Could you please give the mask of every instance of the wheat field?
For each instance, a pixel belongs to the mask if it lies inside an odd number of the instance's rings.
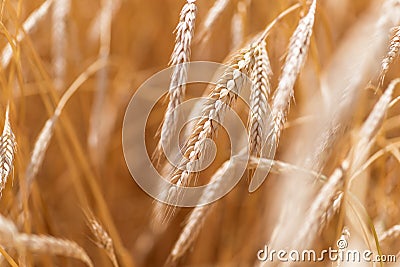
[[[0,142],[0,266],[122,266],[126,267],[161,266],[400,266],[400,190],[400,0],[394,0],[136,0],[30,0],[1,0],[0,5],[0,125],[3,129]],[[142,99],[154,101],[147,118],[129,113],[131,100],[149,80],[168,67],[169,72],[161,87],[162,97],[155,97],[159,88],[147,88]],[[336,258],[293,260],[295,253],[312,250],[318,255],[330,247],[340,253],[369,251],[372,261]],[[165,179],[154,187],[156,196],[146,193],[136,178],[150,183],[149,165]],[[210,83],[190,83],[193,76],[206,74],[212,68],[204,62],[216,62],[222,69],[213,73]],[[140,143],[145,146],[134,161],[130,161],[130,154]],[[188,109],[179,109],[185,102],[202,98]],[[237,183],[225,194],[220,194],[234,178]],[[191,189],[200,185],[206,189],[190,195]],[[191,198],[195,199],[194,205],[180,205]],[[271,250],[275,250],[275,259],[265,258]],[[286,261],[278,258],[279,251],[285,251]],[[190,116],[197,113],[198,119],[182,121]],[[141,177],[132,177],[133,169],[138,170]],[[136,127],[143,120],[143,128]]]

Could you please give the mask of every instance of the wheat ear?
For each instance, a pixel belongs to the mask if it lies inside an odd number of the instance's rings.
[[[177,131],[177,121],[179,117],[178,111],[178,107],[182,102],[185,96],[187,76],[187,71],[188,67],[187,64],[190,60],[191,49],[191,45],[194,33],[196,14],[197,9],[195,0],[188,0],[181,10],[179,22],[175,30],[176,36],[174,49],[172,53],[170,63],[173,67],[172,75],[169,87],[169,100],[167,109],[164,118],[160,133],[161,137],[156,149],[154,156],[160,158],[163,148],[169,148],[170,143]]]
[[[9,117],[9,104],[6,111],[5,120],[3,131],[1,137],[0,160],[0,198],[7,182],[7,178],[8,178],[13,168],[14,155],[16,150],[16,145],[15,136],[12,130]]]
[[[104,249],[107,255],[111,261],[114,267],[118,267],[119,265],[115,254],[113,242],[111,238],[108,233],[96,218],[91,212],[85,212],[86,217],[88,226],[90,230],[95,238],[94,242],[99,248]]]
[[[91,23],[88,31],[88,35],[90,40],[96,40],[101,34],[101,27],[98,26],[101,25],[101,21],[104,13],[109,11],[105,11],[104,9],[106,9],[110,8],[111,10],[111,19],[113,19],[120,8],[122,3],[122,0],[113,0],[110,7],[107,5],[103,5],[101,8],[97,13],[95,17]]]
[[[231,21],[231,27],[232,43],[231,48],[234,49],[238,47],[242,44],[245,35],[245,31],[248,7],[250,5],[251,1],[252,0],[239,0],[237,3],[236,9]]]
[[[54,132],[54,128],[57,121],[60,115],[66,104],[73,94],[79,89],[83,82],[85,82],[88,77],[106,65],[107,61],[101,59],[96,61],[85,70],[71,85],[66,91],[60,100],[55,110],[53,115],[47,120],[39,135],[36,140],[28,166],[25,174],[26,186],[26,193],[28,198],[30,190],[31,185],[39,170],[43,162],[44,157]]]
[[[269,59],[266,48],[266,43],[263,39],[255,48],[254,55],[255,61],[253,69],[251,74],[252,84],[250,98],[250,113],[248,125],[250,150],[250,155],[260,156],[263,143],[266,138],[266,133],[268,104],[269,96],[271,91],[270,84],[270,77],[272,76],[272,72]]]
[[[394,28],[393,32],[394,32],[392,37],[390,41],[389,47],[386,55],[381,64],[381,71],[379,81],[380,81],[380,85],[382,85],[390,66],[398,55],[399,54],[400,46],[400,26]]]
[[[391,239],[395,239],[399,237],[400,235],[400,225],[394,225],[394,226],[387,230],[383,233],[382,234],[379,238],[379,242],[381,245],[385,243],[386,242]]]
[[[190,183],[195,167],[195,163],[197,160],[201,161],[204,157],[205,143],[208,138],[214,138],[219,128],[218,123],[222,124],[225,116],[226,110],[234,105],[245,81],[245,74],[253,67],[254,61],[253,55],[254,49],[252,43],[248,48],[241,50],[238,54],[234,56],[229,65],[218,81],[217,84],[208,97],[207,101],[203,107],[202,112],[202,117],[199,119],[194,127],[193,132],[184,146],[184,154],[181,164],[181,168],[176,168],[171,177],[170,181],[179,187],[186,186]]]
[[[83,249],[73,241],[55,238],[50,236],[30,235],[23,233],[19,233],[17,228],[13,222],[0,215],[0,243],[4,246],[17,249],[20,253],[24,253],[24,251],[30,251],[32,252],[59,255],[75,258],[82,261],[88,266],[92,267],[93,266],[92,262],[89,257]]]
[[[290,102],[294,95],[294,86],[297,78],[306,60],[310,42],[310,38],[312,34],[315,16],[317,1],[313,0],[308,12],[300,21],[290,40],[290,43],[288,49],[288,54],[285,61],[279,83],[273,98],[272,109],[272,114],[273,128],[269,134],[271,139],[270,145],[275,147],[279,144],[280,134],[286,121],[290,106]]]
[[[37,25],[39,21],[43,19],[44,17],[48,12],[49,8],[54,0],[46,0],[42,5],[32,12],[22,25],[23,31],[19,31],[16,37],[16,42],[20,42],[24,39],[25,33],[27,34],[33,30]],[[11,59],[13,53],[12,46],[8,43],[7,43],[2,52],[1,60],[2,68],[5,69],[8,65]]]
[[[67,40],[67,24],[66,20],[71,8],[71,0],[55,0],[53,5],[52,16],[52,58],[54,70],[55,81],[55,85],[56,89],[60,91],[64,87],[66,74],[66,66],[67,62],[66,58],[67,48],[66,44]]]
[[[329,223],[328,219],[333,218],[330,216],[326,216],[332,208],[332,204],[336,198],[339,191],[343,189],[346,174],[351,176],[357,168],[359,168],[368,153],[371,142],[382,124],[383,118],[390,104],[395,86],[400,82],[400,79],[396,79],[390,83],[384,94],[380,98],[374,107],[367,119],[364,123],[358,134],[358,140],[346,158],[330,177],[327,183],[323,186],[310,208],[306,216],[305,224],[300,228],[301,230],[297,238],[294,242],[294,246],[296,247],[301,245],[305,247],[309,246],[316,236],[327,223]],[[324,224],[320,224],[321,220]],[[340,205],[338,202],[336,205]]]
[[[200,32],[198,36],[198,40],[202,41],[200,42],[205,42],[209,39],[212,28],[216,21],[220,16],[222,13],[226,8],[230,1],[231,0],[216,0],[211,8],[207,14],[203,24]]]
[[[235,53],[227,65],[226,68],[209,95],[207,102],[203,105],[200,119],[196,122],[190,135],[183,148],[184,153],[178,167],[174,168],[168,178],[173,185],[168,188],[162,188],[161,193],[168,198],[169,201],[173,203],[177,201],[180,196],[182,187],[189,185],[194,175],[198,162],[202,162],[204,158],[206,148],[205,144],[207,139],[215,137],[218,130],[218,123],[223,123],[226,110],[234,104],[243,85],[244,81],[245,75],[253,66],[253,54],[254,48],[251,43],[245,48]],[[152,225],[156,226],[161,223],[166,224],[172,215],[175,207],[170,207],[165,211],[165,204],[157,203],[154,208],[154,215]]]

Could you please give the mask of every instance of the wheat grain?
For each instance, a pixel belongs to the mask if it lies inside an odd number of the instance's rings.
[[[11,127],[9,115],[9,104],[6,111],[5,120],[3,131],[1,137],[0,160],[0,198],[7,182],[7,178],[8,178],[13,168],[14,155],[16,150],[16,143],[14,134]]]
[[[187,76],[187,72],[188,68],[187,63],[190,61],[191,45],[194,33],[196,14],[197,9],[195,0],[188,0],[181,10],[179,22],[175,30],[176,33],[175,46],[171,56],[170,65],[173,65],[173,70],[171,80],[169,87],[169,100],[168,105],[161,128],[161,137],[154,155],[159,158],[163,148],[169,150],[172,137],[177,133],[178,107],[182,102],[185,96]]]

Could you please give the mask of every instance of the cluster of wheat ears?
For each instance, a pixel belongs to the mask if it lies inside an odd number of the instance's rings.
[[[1,90],[0,113],[4,123],[0,143],[0,266],[275,266],[289,263],[260,261],[256,253],[266,245],[272,249],[302,250],[311,248],[317,251],[336,246],[336,241],[343,237],[349,245],[346,249],[370,250],[375,255],[400,255],[400,113],[399,100],[400,0],[206,0],[202,1],[126,0],[77,1],[63,0],[2,0],[0,4],[0,86]],[[158,192],[171,201],[178,201],[186,187],[209,184],[200,197],[204,204],[234,175],[238,163],[245,164],[247,170],[233,190],[217,201],[192,208],[181,208],[156,201],[141,190],[131,177],[124,161],[121,141],[122,121],[129,99],[144,80],[168,65],[172,70],[165,96],[154,107],[148,119],[145,131],[148,154],[158,171],[171,184]],[[213,84],[187,84],[191,62],[199,60],[220,62],[226,66]],[[192,109],[201,116],[180,129],[178,121],[184,116],[178,107],[187,100],[200,96],[208,99]],[[246,134],[228,133],[224,126],[230,123],[229,114],[233,109],[247,130]],[[180,135],[180,159],[174,165],[167,158],[162,148],[171,147]],[[301,262],[295,266],[355,266],[353,262],[325,260],[317,263]],[[201,172],[197,167],[209,154],[209,140],[215,143],[216,152],[212,163]],[[234,145],[248,149],[249,158],[233,157],[229,151]],[[357,266],[400,266],[395,262],[360,262]],[[245,87],[247,77],[252,83]]]

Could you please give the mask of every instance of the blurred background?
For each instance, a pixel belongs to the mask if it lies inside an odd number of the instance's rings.
[[[104,251],[95,245],[83,212],[91,210],[111,236],[120,266],[163,266],[178,236],[191,209],[182,207],[163,234],[151,234],[152,209],[155,201],[139,188],[127,169],[122,150],[122,123],[125,110],[136,89],[150,76],[168,66],[175,40],[174,32],[184,1],[170,0],[52,0],[2,0],[1,5],[1,30],[0,46],[3,50],[0,77],[2,96],[0,100],[0,117],[4,117],[8,102],[10,106],[10,122],[16,137],[17,149],[12,176],[7,184],[0,202],[0,213],[16,222],[22,232],[48,235],[73,240],[85,249],[96,266],[112,266]],[[258,191],[251,194],[247,191],[248,183],[247,174],[230,194],[221,199],[205,222],[200,234],[191,249],[180,262],[178,266],[252,266],[257,263],[256,252],[267,244],[278,220],[281,189],[278,175],[272,174]],[[205,28],[203,23],[209,11],[214,4],[214,0],[196,1],[198,9],[191,60],[225,62],[227,57],[253,36],[262,30],[284,10],[297,3],[303,5],[287,16],[273,28],[267,39],[267,47],[273,71],[272,88],[276,88],[290,36],[307,9],[307,1],[241,0],[229,0],[211,28]],[[295,103],[292,107],[276,158],[289,150],[300,126],[311,119],[304,115],[310,100],[320,92],[319,77],[328,67],[340,44],[349,41],[349,29],[383,2],[376,0],[326,0],[318,2],[315,25],[307,62],[296,84]],[[399,170],[398,158],[389,153],[379,159],[366,175],[373,177],[374,185],[367,189],[368,195],[365,205],[371,217],[382,223],[382,230],[400,221],[398,178]],[[29,217],[22,222],[15,208],[18,204],[17,196],[24,181],[36,140],[47,119],[51,117],[60,98],[77,79],[82,82],[76,92],[68,101],[57,123],[42,165],[34,180],[31,194],[24,207]],[[380,64],[377,60],[375,70],[366,78],[352,118],[351,127],[357,129],[381,94],[375,94]],[[162,120],[166,106],[161,100],[154,110],[146,130],[146,143],[150,156],[159,140],[154,135]],[[28,256],[27,266],[81,266],[77,260],[40,254]],[[343,158],[351,142],[351,130],[340,143],[323,171],[327,175]],[[380,138],[380,146],[384,146],[398,135],[398,110],[394,107],[391,111],[393,127]],[[339,232],[332,226],[321,235],[320,245],[333,243]],[[390,69],[383,87],[400,72],[398,61]],[[188,97],[204,94],[205,87],[188,87]],[[7,63],[5,47],[12,42],[11,55]],[[386,53],[391,32],[386,32],[387,42],[380,54]],[[209,39],[199,38],[201,31],[207,31]],[[10,250],[10,255],[17,259],[15,251]],[[216,166],[206,172],[212,175]],[[221,162],[228,158],[224,155],[219,158]],[[10,266],[4,259],[1,266]],[[232,19],[238,14],[240,22]],[[244,109],[244,123],[248,111]]]

